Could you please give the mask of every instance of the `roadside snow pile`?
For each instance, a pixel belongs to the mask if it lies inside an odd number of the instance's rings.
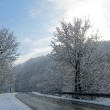
[[[53,95],[43,94],[36,92],[32,92],[32,93],[37,95],[42,96],[53,98],[62,99],[72,99],[70,95],[63,95],[61,96],[58,94]]]
[[[93,100],[89,100],[75,99],[70,98],[72,97],[67,96],[63,95],[65,96],[57,96],[45,94],[43,94],[36,92],[31,92],[34,94],[41,96],[49,97],[50,98],[61,99],[73,101],[82,102],[90,104],[95,104],[99,105],[110,106],[110,98],[97,98]]]
[[[96,98],[98,99],[94,100],[94,102],[104,105],[110,106],[110,98]]]

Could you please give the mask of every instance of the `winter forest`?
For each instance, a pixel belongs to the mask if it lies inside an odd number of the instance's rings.
[[[93,26],[91,25],[91,21],[88,19],[75,18],[74,17],[73,22],[69,22],[61,21],[59,26],[55,28],[57,29],[56,30],[53,34],[53,39],[52,37],[50,46],[51,44],[52,51],[45,56],[40,56],[36,58],[33,58],[21,64],[16,65],[14,64],[15,60],[19,57],[19,53],[17,52],[17,48],[18,50],[20,44],[17,40],[14,34],[9,29],[5,28],[0,28],[0,93],[9,92],[30,92],[34,91],[41,92],[76,92],[99,93],[110,93],[110,41],[105,41],[103,40],[101,35],[97,30],[93,32]]]

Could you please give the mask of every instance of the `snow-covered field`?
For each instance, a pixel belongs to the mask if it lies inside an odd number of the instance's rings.
[[[75,99],[71,99],[73,98],[66,96],[68,97],[64,96],[57,96],[45,94],[43,94],[36,92],[31,92],[34,94],[41,96],[49,97],[59,99],[69,100],[74,101],[85,102],[86,103],[95,104],[107,106],[110,106],[110,98],[98,98],[94,100],[89,100]]]
[[[27,106],[16,98],[15,95],[17,93],[6,93],[4,94],[0,94],[0,110],[33,110]]]

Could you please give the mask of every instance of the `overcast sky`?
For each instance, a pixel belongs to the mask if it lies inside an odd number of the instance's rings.
[[[93,23],[94,27],[100,31],[104,37],[102,38],[105,40],[110,40],[110,36],[109,38],[110,32],[110,5],[110,0],[0,0],[0,26],[8,27],[11,32],[12,30],[20,43],[19,50],[20,56],[16,63],[21,63],[29,59],[29,58],[33,58],[41,55],[45,55],[49,52],[51,51],[50,44],[53,32],[55,28],[61,20],[70,21],[75,17],[80,17],[84,18],[85,17],[89,17]]]

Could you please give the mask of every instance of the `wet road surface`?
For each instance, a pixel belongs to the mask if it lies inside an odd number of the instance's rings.
[[[40,96],[30,93],[24,94],[26,93],[20,93],[22,94],[17,94],[17,98],[18,98],[26,104],[32,108],[34,109],[32,110],[110,110],[110,108],[101,106],[96,107],[98,106],[92,106],[88,105],[75,102],[71,101],[67,101],[56,99]]]

